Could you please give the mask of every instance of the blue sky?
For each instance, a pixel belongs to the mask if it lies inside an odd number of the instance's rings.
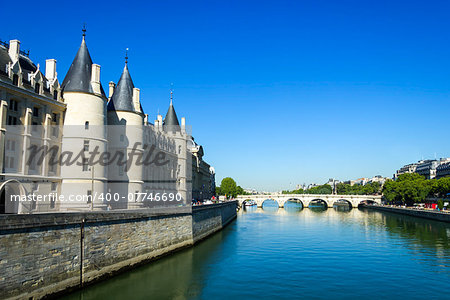
[[[186,116],[197,142],[205,146],[205,159],[216,168],[218,185],[223,177],[231,176],[243,187],[271,190],[292,188],[298,183],[323,182],[332,177],[343,180],[378,175],[390,176],[402,165],[419,159],[450,156],[449,122],[450,62],[449,19],[450,1],[244,1],[114,1],[64,2],[3,2],[2,11],[10,13],[7,18],[15,18],[18,4],[27,9],[20,9],[20,19],[3,24],[0,40],[20,39],[22,50],[30,49],[31,59],[43,66],[47,58],[57,58],[59,78],[61,82],[80,44],[82,23],[87,23],[87,44],[94,62],[102,66],[101,78],[106,91],[110,80],[117,82],[123,69],[125,48],[129,46],[129,66],[135,85],[140,88],[144,110],[154,119],[158,109],[165,114],[168,108],[170,83],[174,83],[175,107],[179,117]]]

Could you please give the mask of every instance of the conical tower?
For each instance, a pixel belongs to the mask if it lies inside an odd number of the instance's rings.
[[[144,140],[143,136],[144,124],[144,116],[140,102],[140,90],[134,86],[128,67],[128,57],[126,56],[125,66],[117,85],[111,92],[113,92],[107,106],[109,151],[113,157],[116,153],[118,158],[122,153],[127,159],[127,164],[121,164],[116,161],[108,165],[108,188],[111,193],[120,195],[120,200],[111,204],[113,209],[139,208],[143,206],[142,197],[138,197],[143,190],[143,165],[137,162],[138,158],[144,151],[143,146]]]
[[[63,179],[61,192],[66,200],[61,205],[62,210],[80,209],[93,210],[101,210],[107,208],[101,199],[93,199],[91,195],[105,193],[107,186],[107,167],[90,159],[90,151],[95,151],[103,154],[107,149],[106,120],[106,109],[107,99],[100,82],[100,65],[93,63],[86,44],[85,35],[85,29],[83,29],[83,35],[81,44],[65,78],[62,84],[63,99],[67,106],[64,122],[64,135],[62,143],[62,153],[70,153],[72,162],[68,160],[61,165],[61,175]],[[76,197],[77,201],[66,201],[70,197]]]

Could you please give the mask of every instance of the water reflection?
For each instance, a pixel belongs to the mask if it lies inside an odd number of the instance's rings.
[[[156,261],[112,278],[108,280],[69,295],[64,299],[124,299],[128,296],[131,299],[147,299],[151,296],[152,299],[175,299],[198,298],[208,280],[207,266],[214,261],[214,255],[216,255],[216,251],[222,244],[227,242],[223,232],[218,232],[208,239],[200,243],[197,247],[186,249],[174,255],[168,256]],[[232,239],[232,235],[228,235],[227,239]]]
[[[284,203],[284,209],[288,212],[298,212],[302,210],[303,209],[303,205],[301,201],[295,200],[289,200]]]
[[[367,298],[369,294],[382,298],[442,298],[442,284],[450,278],[450,224],[364,209],[352,209],[340,206],[329,209],[314,207],[302,209],[299,203],[286,203],[284,210],[266,201],[263,208],[247,207],[239,211],[238,218],[226,228],[193,248],[185,250],[104,282],[88,287],[84,291],[70,295],[65,299],[149,299],[202,299],[281,298],[288,299],[306,295],[310,298]],[[410,289],[413,281],[415,286],[424,288]]]

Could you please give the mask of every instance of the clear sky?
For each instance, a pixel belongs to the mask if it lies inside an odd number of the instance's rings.
[[[144,109],[154,121],[158,109],[165,114],[168,108],[170,83],[174,83],[174,104],[179,117],[184,116],[192,127],[195,140],[205,147],[205,160],[216,168],[218,185],[223,177],[232,176],[242,187],[269,190],[293,188],[295,184],[312,182],[323,183],[332,177],[343,180],[377,175],[390,176],[401,166],[419,159],[450,156],[449,120],[450,112],[450,30],[450,1],[194,1],[45,1],[7,1],[1,4],[4,21],[0,35],[1,40],[19,39],[23,50],[30,49],[30,57],[43,67],[47,58],[57,58],[60,82],[67,71],[81,42],[81,26],[87,24],[87,44],[94,62],[102,66],[101,80],[106,91],[110,80],[117,82],[123,69],[125,48],[129,47],[129,68],[135,84],[140,90]]]

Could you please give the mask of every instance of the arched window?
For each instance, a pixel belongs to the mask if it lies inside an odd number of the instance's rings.
[[[89,128],[89,121],[86,121],[85,124],[85,130],[88,130]]]

